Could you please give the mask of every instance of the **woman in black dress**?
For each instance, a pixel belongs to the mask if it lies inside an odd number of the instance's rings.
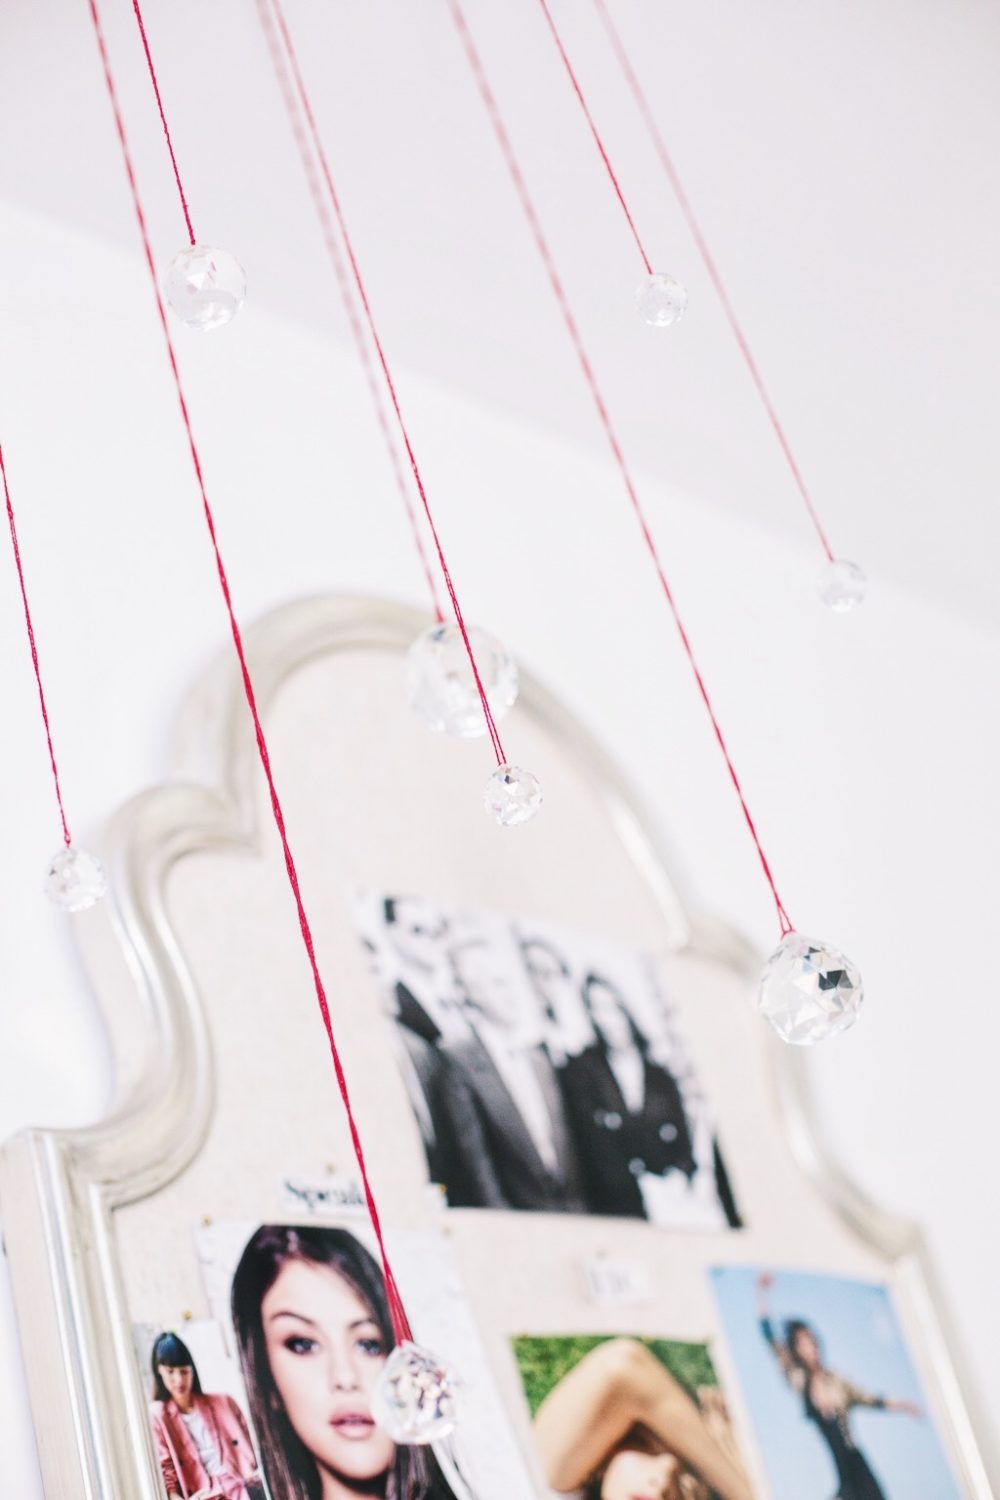
[[[695,1156],[693,1135],[678,1082],[668,1068],[651,1055],[649,1043],[616,987],[603,976],[592,972],[585,977],[580,994],[595,1040],[579,1054],[568,1057],[557,1071],[567,1115],[584,1174],[588,1208],[591,1213],[648,1218],[641,1182],[677,1174],[690,1183],[700,1168]],[[732,1227],[740,1222],[721,1157],[713,1141],[712,1160],[715,1193],[722,1214]]]
[[[785,1377],[793,1391],[802,1398],[804,1417],[814,1423],[827,1446],[836,1470],[838,1485],[835,1500],[887,1500],[885,1493],[863,1454],[856,1444],[850,1426],[850,1410],[858,1406],[879,1410],[904,1412],[916,1418],[923,1416],[920,1409],[910,1401],[889,1399],[868,1393],[825,1366],[818,1336],[806,1322],[796,1319],[785,1322],[783,1339],[778,1337],[770,1319],[767,1296],[774,1279],[768,1272],[758,1276],[758,1309],[762,1334],[774,1353]]]

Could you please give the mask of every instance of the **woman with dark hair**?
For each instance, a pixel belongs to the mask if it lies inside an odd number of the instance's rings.
[[[154,1342],[151,1354],[153,1389],[150,1417],[162,1478],[169,1500],[262,1500],[257,1462],[246,1422],[236,1402],[226,1394],[204,1394],[194,1361],[186,1344],[173,1332],[163,1332]]]
[[[902,1412],[919,1419],[923,1413],[913,1402],[871,1395],[825,1366],[819,1337],[809,1324],[798,1318],[784,1323],[783,1338],[778,1337],[771,1322],[768,1305],[768,1293],[775,1279],[771,1273],[763,1272],[757,1278],[759,1320],[762,1333],[773,1352],[790,1387],[802,1400],[804,1417],[815,1424],[829,1451],[838,1479],[837,1500],[887,1500],[864,1455],[856,1445],[850,1426],[850,1411],[859,1406],[878,1410]]]
[[[733,1443],[724,1443],[686,1390],[639,1340],[616,1337],[596,1346],[559,1380],[539,1407],[534,1420],[535,1436],[546,1481],[556,1493],[581,1492],[584,1500],[751,1500],[751,1492]]]
[[[667,1218],[651,1209],[645,1194],[674,1177],[682,1190],[691,1186],[698,1170],[691,1129],[678,1083],[670,1071],[651,1056],[649,1044],[615,985],[599,974],[587,974],[580,994],[594,1035],[594,1043],[565,1062],[558,1072],[577,1149],[586,1177],[590,1212],[635,1217]],[[722,1162],[713,1142],[714,1183],[710,1186],[711,1202],[699,1205],[700,1213],[717,1214],[719,1223],[740,1224]]]
[[[260,1443],[262,1468],[273,1500],[356,1500],[360,1496],[389,1500],[456,1500],[431,1449],[398,1445],[375,1425],[371,1415],[371,1392],[395,1343],[381,1271],[371,1253],[347,1230],[269,1225],[258,1229],[246,1246],[232,1281],[232,1315],[253,1422]]]

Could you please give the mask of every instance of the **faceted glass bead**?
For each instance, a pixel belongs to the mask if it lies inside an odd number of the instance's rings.
[[[538,780],[531,772],[509,764],[503,764],[494,771],[488,780],[484,795],[484,806],[500,826],[516,826],[528,821],[536,815],[543,801],[541,786]]]
[[[825,944],[794,931],[787,934],[770,957],[761,977],[756,1006],[784,1041],[794,1045],[811,1045],[830,1038],[847,1029],[857,1020],[863,998],[863,986],[860,972],[846,956]]]
[[[459,737],[479,737],[488,731],[468,653],[457,623],[439,623],[424,631],[414,642],[407,655],[405,678],[407,697],[415,713],[429,728]],[[486,631],[476,627],[467,627],[469,639],[489,706],[495,721],[500,721],[516,701],[518,690],[518,672],[516,664],[503,645]]]
[[[843,559],[835,559],[829,563],[819,582],[819,594],[822,602],[835,612],[848,612],[858,606],[864,599],[867,589],[867,576],[857,564]]]
[[[640,315],[647,324],[654,327],[667,327],[679,321],[687,307],[688,295],[685,287],[672,276],[660,273],[650,275],[637,289],[636,297]]]
[[[166,299],[179,319],[189,327],[202,331],[209,331],[229,323],[242,307],[246,294],[246,277],[242,265],[227,251],[200,245],[183,248],[172,260],[165,281]]]
[[[378,1427],[396,1442],[402,1444],[429,1444],[445,1437],[455,1429],[459,1415],[459,1381],[434,1353],[409,1341],[404,1341],[391,1352],[372,1391],[371,1404],[372,1416]]]
[[[69,912],[78,912],[93,906],[106,893],[106,879],[102,865],[96,857],[81,849],[70,846],[60,849],[52,859],[44,881],[45,893],[54,904]]]

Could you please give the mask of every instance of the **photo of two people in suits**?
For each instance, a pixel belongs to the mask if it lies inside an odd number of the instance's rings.
[[[670,1013],[635,954],[610,955],[604,946],[539,922],[515,924],[495,913],[447,910],[418,896],[360,896],[359,922],[385,1004],[395,1023],[400,1061],[424,1146],[431,1180],[442,1185],[451,1206],[615,1215],[704,1230],[739,1225],[738,1212],[701,1092],[674,1031]]]

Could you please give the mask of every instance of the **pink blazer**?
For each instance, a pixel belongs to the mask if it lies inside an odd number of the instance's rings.
[[[222,1472],[213,1478],[208,1475],[179,1410],[173,1402],[153,1401],[150,1405],[150,1416],[156,1450],[166,1491],[179,1494],[186,1500],[197,1490],[213,1486],[223,1500],[247,1500],[246,1480],[259,1477],[257,1461],[246,1422],[240,1409],[230,1396],[219,1394],[200,1394],[193,1397],[196,1409],[216,1440],[222,1464]]]

